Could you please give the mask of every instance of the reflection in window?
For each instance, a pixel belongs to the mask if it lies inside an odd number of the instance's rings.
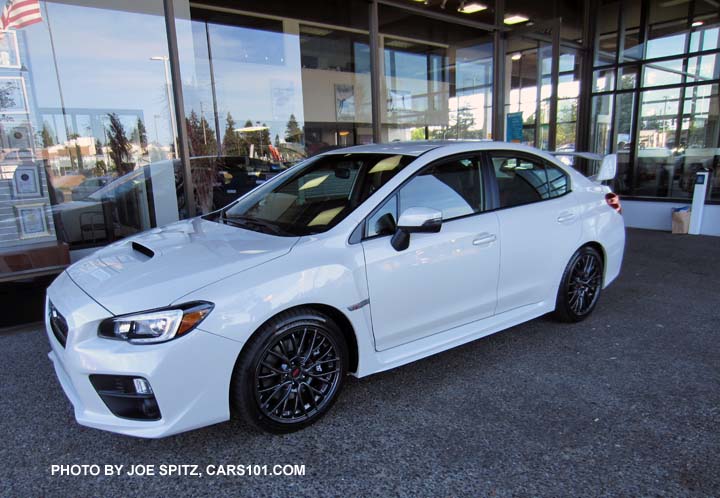
[[[49,246],[47,260],[66,264],[59,255],[73,249],[96,247],[149,228],[174,221],[184,215],[177,193],[173,159],[176,148],[171,84],[166,71],[168,61],[162,0],[150,0],[122,8],[100,8],[96,2],[40,2],[42,20],[35,24],[9,29],[0,39],[0,112],[2,119],[0,130],[0,248],[41,242]]]
[[[500,197],[500,207],[512,207],[561,196],[568,192],[568,184],[567,175],[559,168],[550,164],[515,157],[494,155],[492,159]]]
[[[380,154],[333,154],[320,156],[306,163],[279,184],[260,189],[248,195],[226,211],[226,219],[250,218],[252,229],[256,225],[277,227],[285,234],[303,235],[324,232],[337,224],[411,162],[413,158],[408,156]]]
[[[464,158],[432,166],[416,176],[399,191],[400,213],[411,207],[428,207],[442,212],[443,220],[447,220],[480,212],[483,208],[481,167],[479,158]]]

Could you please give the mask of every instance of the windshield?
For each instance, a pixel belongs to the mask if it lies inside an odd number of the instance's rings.
[[[324,232],[340,222],[415,158],[410,156],[385,154],[351,153],[321,156],[299,165],[288,173],[286,177],[268,186],[254,191],[223,211],[219,221],[266,233],[297,236]]]

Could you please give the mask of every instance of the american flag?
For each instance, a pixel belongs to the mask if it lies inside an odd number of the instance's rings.
[[[39,0],[8,0],[4,8],[0,17],[0,30],[17,29],[23,28],[35,23],[42,22],[40,6]]]

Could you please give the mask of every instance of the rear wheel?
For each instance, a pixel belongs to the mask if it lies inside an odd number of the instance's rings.
[[[602,257],[597,250],[589,246],[581,247],[573,256],[564,271],[556,300],[555,317],[564,322],[578,322],[588,317],[594,309],[601,293],[603,280],[603,262]]]
[[[334,403],[342,387],[347,368],[347,348],[341,331],[332,319],[310,308],[303,308],[281,313],[265,325],[248,343],[235,368],[231,386],[231,401],[235,412],[257,427],[270,432],[281,433],[293,432],[312,424],[324,415]]]

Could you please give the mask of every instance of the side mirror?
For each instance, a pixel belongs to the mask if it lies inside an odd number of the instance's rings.
[[[600,168],[597,174],[593,179],[599,182],[611,180],[616,176],[617,168],[617,154],[609,154],[604,157],[601,163]]]
[[[403,211],[397,224],[397,230],[391,240],[391,244],[398,252],[409,248],[410,233],[436,233],[440,231],[442,224],[442,213],[435,209],[420,207],[412,207]]]

